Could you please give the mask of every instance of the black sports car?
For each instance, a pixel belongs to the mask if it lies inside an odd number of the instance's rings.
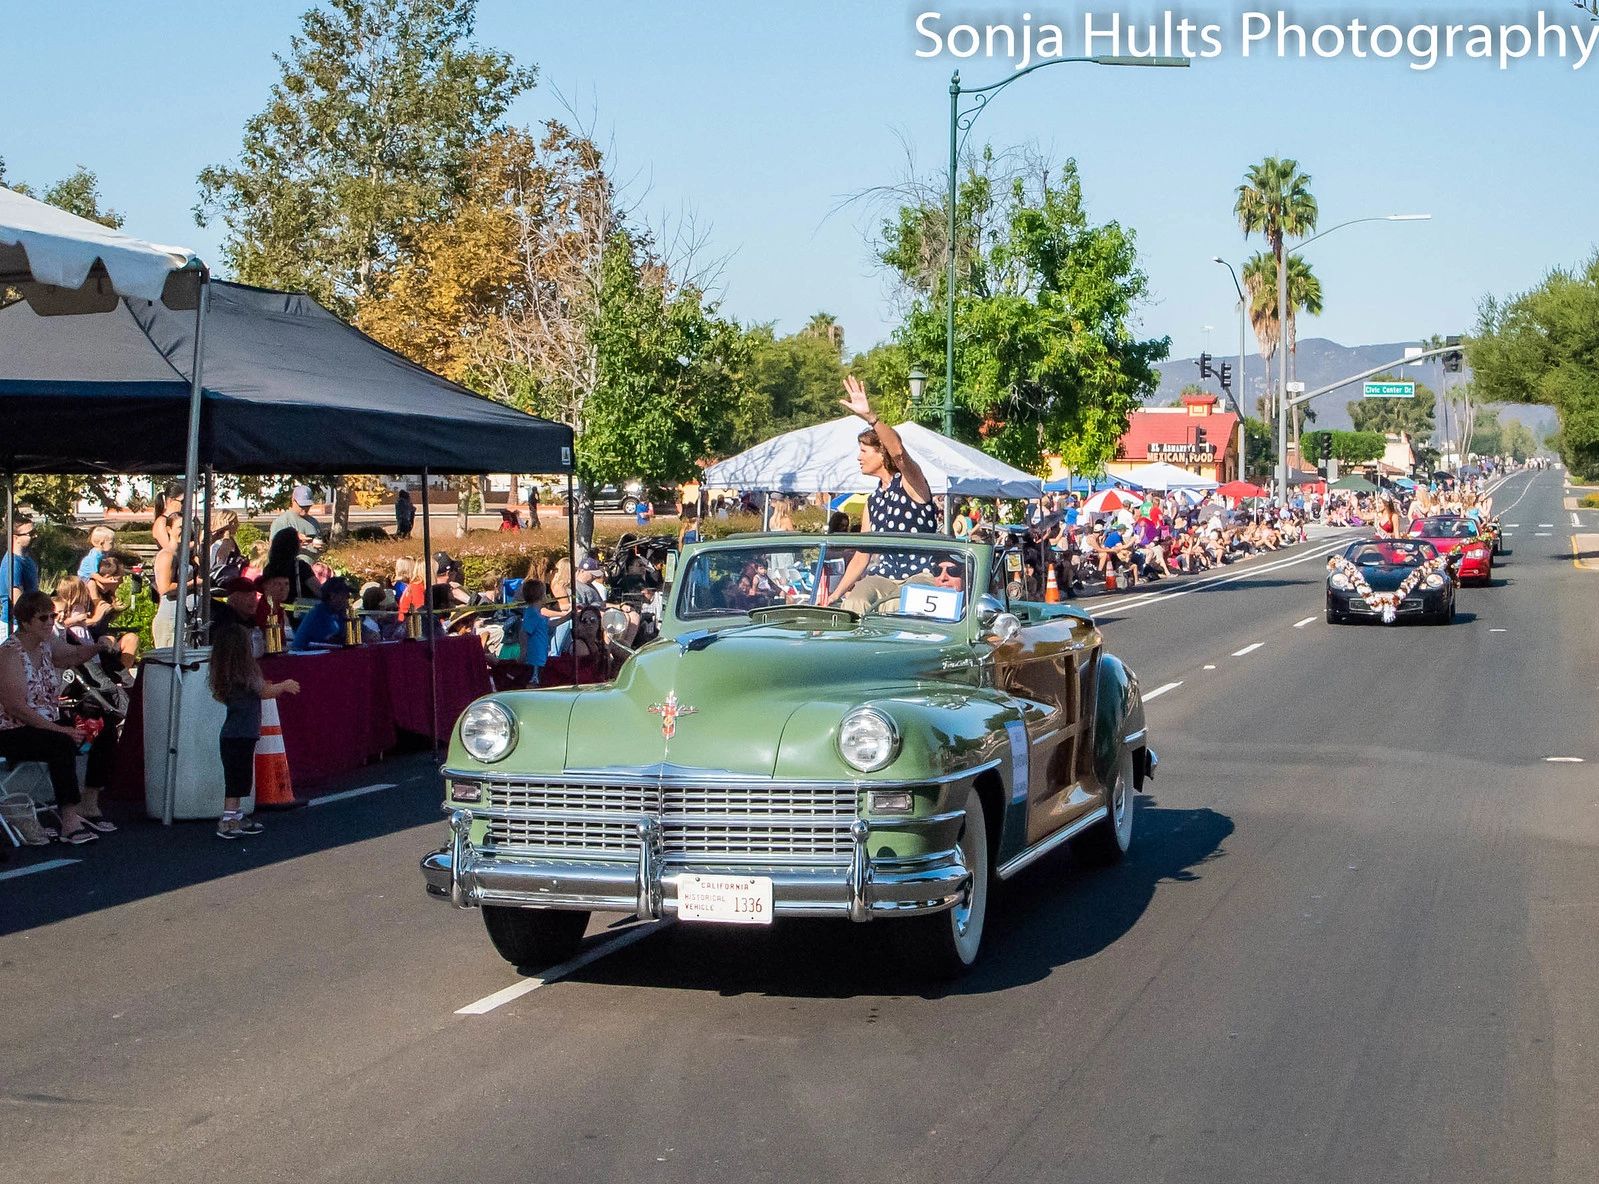
[[[1343,553],[1330,558],[1326,587],[1326,621],[1339,624],[1354,619],[1372,619],[1391,624],[1403,620],[1419,620],[1435,624],[1447,624],[1454,620],[1458,556],[1442,557],[1433,545],[1422,540],[1374,538],[1351,543]]]

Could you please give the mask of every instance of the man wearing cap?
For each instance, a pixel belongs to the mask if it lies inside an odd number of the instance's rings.
[[[291,497],[291,506],[273,521],[268,538],[274,537],[283,529],[292,528],[298,532],[304,546],[321,536],[321,529],[317,522],[309,516],[309,509],[312,504],[311,490],[306,485],[295,485]]]
[[[220,632],[232,626],[240,626],[248,630],[254,630],[257,625],[257,602],[258,586],[253,579],[242,575],[231,578],[222,585],[220,590],[225,594],[225,599],[213,603],[211,621],[211,643],[215,643]]]
[[[339,644],[342,640],[344,624],[352,593],[350,585],[341,578],[336,577],[325,582],[321,587],[319,603],[312,607],[295,630],[289,649],[295,652],[307,652],[317,645]]]
[[[578,564],[573,590],[573,598],[574,608],[586,605],[603,606],[605,602],[605,597],[599,588],[595,586],[595,582],[603,571],[602,565],[591,556],[587,556]]]

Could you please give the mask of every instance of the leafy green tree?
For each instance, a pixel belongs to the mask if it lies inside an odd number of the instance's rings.
[[[1436,428],[1436,395],[1426,384],[1417,382],[1415,396],[1411,399],[1362,399],[1350,401],[1347,406],[1355,430],[1408,435],[1413,443],[1424,443],[1431,439]],[[1398,376],[1384,373],[1370,381],[1399,381]]]
[[[331,0],[304,13],[287,53],[276,57],[281,71],[266,107],[248,121],[238,162],[208,167],[199,176],[201,197],[194,213],[202,226],[218,218],[226,228],[223,255],[239,280],[306,291],[342,315],[350,315],[358,299],[371,294],[378,273],[395,262],[418,227],[437,217],[461,188],[473,148],[501,127],[500,120],[516,96],[534,84],[534,71],[516,66],[509,55],[473,44],[476,0]]]
[[[1330,439],[1332,456],[1343,464],[1358,464],[1380,459],[1386,449],[1386,438],[1381,432],[1361,431],[1319,430],[1304,434],[1303,443],[1307,459],[1320,457],[1324,440]]]
[[[4,158],[0,158],[0,184],[20,193],[72,214],[112,228],[120,228],[125,223],[122,214],[102,205],[97,174],[79,164],[72,173],[38,193],[25,182],[7,180]]]
[[[896,424],[911,420],[925,422],[938,414],[938,401],[942,396],[924,392],[922,407],[913,407],[910,401],[908,378],[912,363],[904,347],[896,341],[887,341],[853,357],[846,368],[848,372],[864,382],[872,399],[874,408],[879,416]]]
[[[1132,325],[1147,295],[1147,279],[1138,261],[1134,234],[1116,223],[1090,224],[1074,160],[1056,172],[1036,160],[1016,166],[986,150],[968,163],[959,188],[956,258],[956,433],[1020,468],[1038,468],[1045,453],[1055,452],[1074,471],[1096,471],[1113,456],[1130,414],[1159,384],[1155,365],[1169,353],[1169,338],[1139,339]],[[897,279],[909,310],[894,337],[910,357],[929,361],[945,357],[946,208],[936,186],[924,185],[882,225],[879,257]],[[942,366],[927,366],[931,373],[922,420],[935,423],[944,388]]]
[[[1583,480],[1599,479],[1599,251],[1577,269],[1553,269],[1539,286],[1503,301],[1490,296],[1482,302],[1476,336],[1468,345],[1468,355],[1480,397],[1487,402],[1537,403],[1554,406],[1559,417],[1561,456],[1573,473]]]
[[[1311,179],[1293,159],[1268,157],[1247,169],[1242,182],[1235,191],[1234,214],[1246,238],[1260,232],[1267,242],[1270,265],[1269,276],[1260,262],[1246,263],[1244,280],[1250,300],[1249,311],[1263,358],[1269,364],[1285,335],[1276,295],[1278,269],[1284,266],[1287,236],[1302,236],[1314,231],[1320,211],[1310,188]],[[1294,268],[1289,264],[1289,333],[1293,332],[1293,310],[1300,306],[1293,295]],[[1320,283],[1314,286],[1319,313]],[[1309,276],[1308,266],[1303,274]]]
[[[805,334],[822,338],[829,342],[837,353],[842,355],[844,347],[844,330],[832,314],[822,311],[811,316],[802,332]]]
[[[1508,455],[1519,462],[1524,461],[1537,451],[1537,443],[1530,428],[1520,421],[1512,419],[1502,425],[1501,454]]]
[[[750,346],[736,323],[718,316],[717,304],[694,286],[672,286],[643,236],[618,232],[606,252],[599,319],[589,330],[598,361],[596,385],[586,404],[586,422],[577,439],[577,474],[590,486],[642,476],[653,482],[677,483],[698,475],[698,461],[730,450],[740,406],[752,397],[749,380]]]
[[[754,326],[747,334],[750,357],[748,377],[755,404],[763,413],[736,431],[735,447],[746,448],[769,436],[835,419],[842,413],[838,404],[845,368],[831,339],[826,333],[814,333],[810,326],[796,334],[777,338],[771,324]]]

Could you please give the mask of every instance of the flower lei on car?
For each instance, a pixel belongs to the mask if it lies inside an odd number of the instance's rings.
[[[1458,544],[1447,553],[1440,554],[1420,565],[1406,577],[1393,592],[1376,593],[1365,580],[1357,566],[1342,556],[1331,556],[1328,562],[1329,571],[1341,572],[1365,601],[1380,612],[1380,618],[1385,625],[1396,622],[1399,607],[1407,596],[1424,582],[1428,576],[1443,569],[1451,556],[1463,550],[1464,544]]]

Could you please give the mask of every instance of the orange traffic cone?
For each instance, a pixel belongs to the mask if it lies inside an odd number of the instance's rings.
[[[1058,603],[1062,600],[1055,567],[1052,563],[1046,565],[1046,580],[1044,597],[1045,603]]]
[[[275,700],[267,699],[262,701],[262,733],[256,747],[254,764],[256,803],[257,807],[290,807],[300,804],[295,797],[283,739],[280,717]]]

